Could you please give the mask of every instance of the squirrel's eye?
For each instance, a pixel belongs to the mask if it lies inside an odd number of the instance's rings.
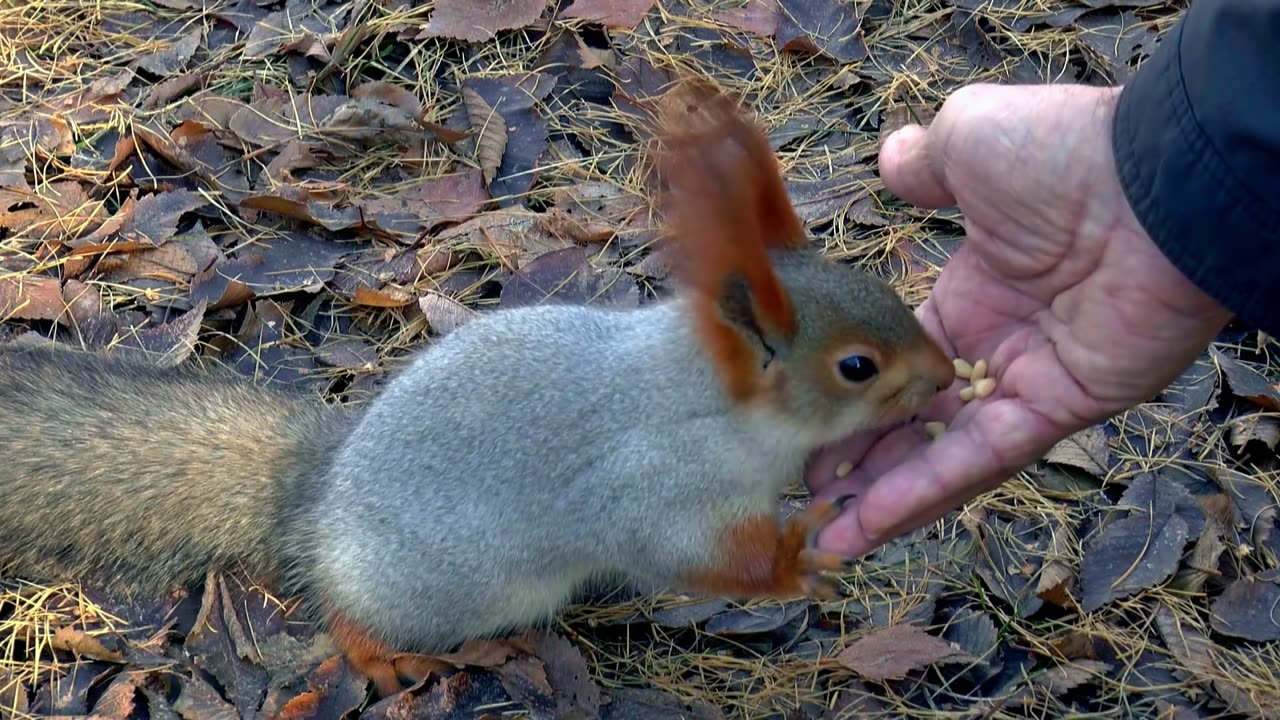
[[[851,382],[858,383],[866,382],[877,375],[878,369],[873,361],[868,357],[861,355],[850,355],[839,361],[838,368],[840,373],[843,378]]]

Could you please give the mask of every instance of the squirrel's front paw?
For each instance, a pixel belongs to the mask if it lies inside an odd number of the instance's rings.
[[[783,532],[783,540],[779,549],[784,555],[793,553],[795,565],[793,575],[800,591],[806,596],[822,600],[831,600],[843,597],[842,586],[837,580],[825,574],[848,569],[854,561],[842,554],[816,549],[818,535],[826,525],[840,515],[844,507],[854,496],[846,495],[831,499],[815,500],[804,510],[796,513],[787,519]]]
[[[816,549],[816,539],[822,528],[841,513],[843,506],[854,496],[844,496],[831,500],[819,500],[780,523],[776,514],[761,515],[725,529],[712,564],[689,573],[683,580],[683,586],[694,592],[735,597],[758,598],[766,597],[787,599],[803,596],[825,600],[842,597],[841,584],[825,574],[849,568],[853,560],[836,553]]]

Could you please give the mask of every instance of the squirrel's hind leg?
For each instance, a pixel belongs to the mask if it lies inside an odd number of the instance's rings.
[[[770,597],[784,599],[802,596],[832,600],[842,596],[837,581],[823,574],[848,568],[852,561],[841,554],[815,549],[817,533],[837,516],[851,496],[843,496],[830,500],[815,500],[804,510],[794,514],[781,524],[775,515],[762,515],[726,528],[717,549],[717,559],[711,564],[688,573],[682,578],[684,587],[697,593],[752,598]]]

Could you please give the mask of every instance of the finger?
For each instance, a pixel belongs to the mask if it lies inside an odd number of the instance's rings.
[[[956,204],[954,196],[948,188],[941,171],[941,162],[932,154],[928,140],[930,131],[918,125],[907,125],[891,134],[885,141],[879,153],[879,165],[881,178],[889,190],[912,204],[926,208],[939,208]]]
[[[919,446],[898,464],[877,478],[841,516],[832,521],[820,536],[819,547],[857,556],[868,552],[896,533],[931,522],[930,513],[948,512],[970,497],[1000,483],[1047,450],[1055,435],[1045,420],[1014,399],[1002,399],[980,407],[969,422],[962,423],[936,441]]]

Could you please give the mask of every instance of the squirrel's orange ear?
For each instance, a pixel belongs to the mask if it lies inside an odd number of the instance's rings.
[[[658,165],[666,185],[664,206],[671,260],[678,278],[692,293],[698,330],[734,399],[743,400],[752,395],[760,376],[760,364],[749,338],[768,354],[781,350],[794,338],[795,322],[792,305],[770,262],[769,251],[806,247],[805,230],[786,193],[778,163],[762,130],[743,116],[735,102],[702,83],[693,81],[663,97],[664,112],[660,115],[662,147]]]

